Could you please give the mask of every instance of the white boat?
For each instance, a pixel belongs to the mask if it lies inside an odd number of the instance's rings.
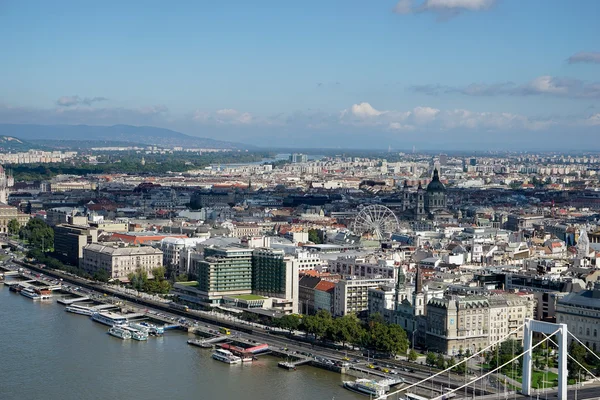
[[[37,293],[31,288],[28,287],[23,289],[19,292],[24,296],[30,298],[34,300],[40,300],[40,295]]]
[[[160,335],[164,334],[164,327],[158,326],[145,322],[141,322],[140,325],[147,327],[149,330],[149,334],[156,335]]]
[[[253,362],[253,357],[250,357],[246,356],[242,358],[242,362],[245,363],[249,363]]]
[[[119,326],[127,324],[127,319],[123,316],[119,314],[110,312],[94,312],[91,317],[94,321],[110,326]]]
[[[132,337],[132,339],[139,341],[144,341],[148,340],[148,334],[144,332],[138,331],[131,333]]]
[[[136,330],[149,334],[150,332],[150,327],[137,323],[129,323],[129,327],[130,327]]]
[[[357,379],[354,381],[344,381],[343,385],[345,388],[355,392],[367,395],[372,396],[378,399],[386,399],[386,391],[389,387],[374,380],[366,379]]]
[[[212,355],[212,358],[219,361],[229,364],[238,364],[242,361],[240,357],[236,356],[232,353],[230,351],[221,349],[217,349]]]
[[[148,333],[143,331],[138,330],[130,326],[126,325],[123,325],[119,327],[130,332],[132,339],[140,341],[144,341],[148,339]]]
[[[115,337],[126,340],[126,339],[130,339],[132,338],[132,334],[128,331],[122,328],[117,326],[112,326],[108,331],[109,334]]]
[[[93,312],[92,310],[86,307],[74,305],[70,305],[66,307],[65,306],[65,311],[73,313],[82,315],[91,316]]]

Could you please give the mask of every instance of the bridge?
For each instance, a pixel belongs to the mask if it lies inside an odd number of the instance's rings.
[[[534,393],[531,386],[532,374],[532,351],[539,346],[548,341],[558,347],[558,389],[545,389],[541,395],[551,396],[560,400],[580,400],[600,397],[600,386],[581,388],[584,383],[580,382],[570,387],[567,386],[567,362],[569,358],[577,364],[595,381],[600,381],[589,369],[578,361],[567,352],[567,345],[569,335],[592,355],[600,360],[600,357],[573,334],[569,332],[566,324],[558,324],[526,319],[524,323],[496,342],[491,344],[448,368],[419,381],[405,386],[400,389],[388,393],[387,398],[395,398],[410,393],[410,389],[414,388],[443,374],[448,373],[458,365],[465,363],[474,358],[480,356],[484,353],[498,347],[502,342],[522,329],[524,330],[524,343],[523,352],[514,356],[509,360],[485,373],[467,382],[465,373],[465,383],[455,388],[447,388],[438,396],[432,398],[431,400],[445,400],[458,395],[464,389],[466,398],[467,388],[471,388],[473,393],[477,383],[495,375],[503,368],[523,357],[523,371],[520,394],[516,390],[506,391],[507,385],[504,385],[504,392],[486,396],[478,396],[479,399],[508,398],[521,399],[530,398],[536,393],[540,397],[540,392]],[[533,345],[533,332],[543,334],[543,339]]]

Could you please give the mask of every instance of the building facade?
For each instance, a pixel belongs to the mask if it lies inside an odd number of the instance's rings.
[[[212,305],[219,305],[223,296],[247,295],[252,293],[252,249],[238,248],[222,248],[218,247],[212,248],[208,247],[204,249],[204,259],[195,261],[197,265],[196,269],[198,284],[198,289],[203,302]]]
[[[109,275],[111,279],[126,281],[128,280],[128,275],[140,271],[146,272],[149,278],[153,278],[152,270],[162,266],[162,252],[158,249],[149,246],[133,247],[115,247],[92,243],[87,245],[83,249],[83,255],[81,267],[92,276],[99,270],[105,270]]]
[[[504,340],[505,336],[522,324],[525,318],[533,318],[534,296],[526,295],[503,294],[505,295],[460,297],[456,296],[432,299],[428,302],[426,317],[427,321],[426,342],[429,349],[450,355],[468,352],[473,353],[493,343]],[[520,330],[510,335],[513,339],[522,340],[524,331]]]
[[[557,304],[556,315],[557,323],[564,323],[568,325],[569,332],[574,335],[589,348],[595,351],[600,351],[600,282],[596,282],[591,290],[587,290],[576,293],[570,293],[559,300]],[[570,335],[569,337],[569,343],[574,340]]]
[[[97,243],[98,239],[98,230],[89,226],[68,224],[62,224],[54,226],[54,246],[55,252],[65,259],[69,263],[76,266],[80,264],[80,262],[83,257],[83,248],[89,244]]]
[[[292,262],[289,258],[285,257],[285,252],[279,249],[263,248],[258,248],[253,250],[252,259],[252,290],[254,294],[291,300],[293,305],[291,312],[298,313],[298,287],[299,275],[297,265]]]

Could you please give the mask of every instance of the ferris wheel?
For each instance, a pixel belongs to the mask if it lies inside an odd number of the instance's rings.
[[[399,231],[399,225],[398,220],[393,211],[386,207],[381,205],[369,205],[369,206],[362,208],[356,216],[353,226],[354,233],[361,235],[369,235],[377,240],[381,240],[391,235],[391,233]]]

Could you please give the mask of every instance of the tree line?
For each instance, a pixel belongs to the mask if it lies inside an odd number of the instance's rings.
[[[322,340],[340,343],[344,346],[350,344],[394,356],[406,353],[409,343],[406,333],[399,325],[386,323],[379,313],[373,315],[365,323],[352,314],[335,318],[325,310],[319,310],[316,315],[286,315],[274,321],[275,326],[289,331],[291,335],[294,330],[303,330],[315,340]]]

